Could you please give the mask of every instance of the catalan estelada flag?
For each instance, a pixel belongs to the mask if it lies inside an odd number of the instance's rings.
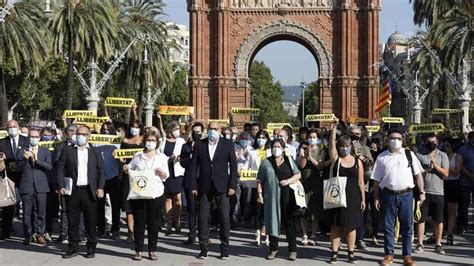
[[[392,97],[392,93],[390,81],[388,79],[384,81],[382,90],[381,91],[379,98],[379,100],[376,106],[375,112],[379,112],[386,106],[391,104]]]

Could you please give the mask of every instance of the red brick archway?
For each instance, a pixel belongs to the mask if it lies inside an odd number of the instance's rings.
[[[374,109],[378,92],[378,81],[376,69],[369,67],[378,61],[378,43],[380,0],[188,0],[188,10],[190,14],[191,34],[191,55],[190,86],[193,105],[196,111],[196,117],[200,119],[225,118],[231,107],[248,107],[251,100],[248,75],[249,66],[257,52],[267,44],[280,40],[293,40],[303,45],[314,55],[319,67],[319,82],[322,89],[320,97],[321,113],[334,113],[344,119],[353,116],[371,118],[375,116]]]

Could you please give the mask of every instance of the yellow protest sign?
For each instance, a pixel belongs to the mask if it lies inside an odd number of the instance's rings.
[[[366,126],[367,131],[370,132],[378,132],[380,130],[380,126]]]
[[[405,121],[404,118],[398,117],[382,117],[381,121],[385,123],[399,123],[404,124]]]
[[[194,107],[190,106],[160,106],[159,109],[159,114],[162,115],[190,115],[194,113]]]
[[[274,130],[275,129],[280,129],[284,127],[285,126],[290,126],[291,128],[291,124],[289,123],[268,123],[267,126],[267,131],[270,132]]]
[[[114,158],[117,159],[128,159],[133,158],[136,153],[139,152],[143,151],[143,149],[118,149],[114,151]]]
[[[371,121],[370,119],[366,118],[356,118],[356,123],[370,123]]]
[[[229,125],[229,120],[221,119],[209,119],[208,122],[209,125],[212,122],[216,122],[222,127],[228,127]]]
[[[329,121],[332,121],[336,119],[336,118],[335,114],[317,114],[313,115],[307,115],[306,117],[306,121],[309,122]]]
[[[79,116],[93,116],[95,115],[94,111],[86,110],[65,110],[63,116],[66,118],[75,118]]]
[[[111,97],[107,97],[105,103],[106,106],[113,107],[126,107],[126,108],[130,107],[135,103],[135,99],[131,98],[127,98]]]
[[[293,133],[298,134],[299,133],[299,129],[301,128],[297,127],[292,127],[292,129]]]
[[[445,114],[458,113],[463,111],[459,109],[448,109],[436,108],[432,110],[432,114]]]
[[[121,140],[120,136],[111,135],[97,134],[91,134],[89,139],[89,143],[94,144],[120,144]]]
[[[443,124],[441,123],[434,123],[430,124],[425,124],[411,125],[408,130],[409,133],[428,133],[443,132],[445,128]]]
[[[110,118],[108,117],[104,117],[86,116],[79,116],[77,117],[76,118],[76,123],[79,124],[87,125],[91,127],[95,126],[96,125],[100,126],[104,123],[110,120]]]
[[[55,149],[56,145],[63,143],[60,141],[40,141],[38,144],[39,146],[47,148],[51,151],[53,151]]]
[[[251,181],[256,180],[258,171],[256,170],[241,170],[240,173],[240,181]]]
[[[7,137],[8,136],[8,132],[5,130],[0,130],[0,139],[3,138]]]
[[[231,111],[232,114],[237,115],[247,115],[258,116],[260,113],[260,109],[256,108],[232,108]]]

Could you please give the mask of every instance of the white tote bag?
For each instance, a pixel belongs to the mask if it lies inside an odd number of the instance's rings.
[[[330,172],[330,179],[324,180],[323,199],[323,206],[326,211],[326,209],[341,208],[341,207],[345,208],[347,207],[346,196],[346,191],[347,177],[339,176],[340,160],[338,160],[337,175],[335,176],[333,175],[334,161],[331,165]]]
[[[301,182],[299,181],[297,182],[289,185],[289,187],[294,191],[295,201],[297,206],[301,208],[307,208],[307,207],[304,188]]]
[[[15,186],[14,182],[8,178],[6,172],[5,173],[5,177],[3,178],[0,177],[0,208],[14,205],[16,203],[16,199]]]
[[[155,176],[154,170],[145,170],[141,171],[129,170],[128,175],[129,173],[130,190],[128,195],[127,200],[144,199],[152,199],[158,197],[159,191],[158,193],[160,182],[159,178]]]

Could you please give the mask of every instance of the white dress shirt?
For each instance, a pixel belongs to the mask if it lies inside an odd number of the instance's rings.
[[[78,159],[77,170],[78,168],[77,177],[77,181],[76,185],[79,186],[85,186],[89,184],[88,179],[88,162],[89,144],[87,144],[87,146],[83,148],[79,147],[80,146],[74,145],[77,150]]]
[[[213,160],[216,150],[219,140],[219,138],[218,138],[215,143],[216,144],[212,144],[210,140],[209,141],[208,143],[209,153],[211,161],[213,161]]]
[[[155,170],[159,169],[166,174],[165,179],[162,180],[155,172],[155,175],[156,178],[151,181],[155,182],[155,186],[157,189],[156,193],[158,193],[153,197],[158,198],[164,194],[164,186],[163,184],[169,176],[168,157],[162,153],[157,150],[157,152],[153,158],[149,158],[145,156],[143,152],[137,152],[131,161],[130,161],[129,165],[129,169],[138,171]]]

